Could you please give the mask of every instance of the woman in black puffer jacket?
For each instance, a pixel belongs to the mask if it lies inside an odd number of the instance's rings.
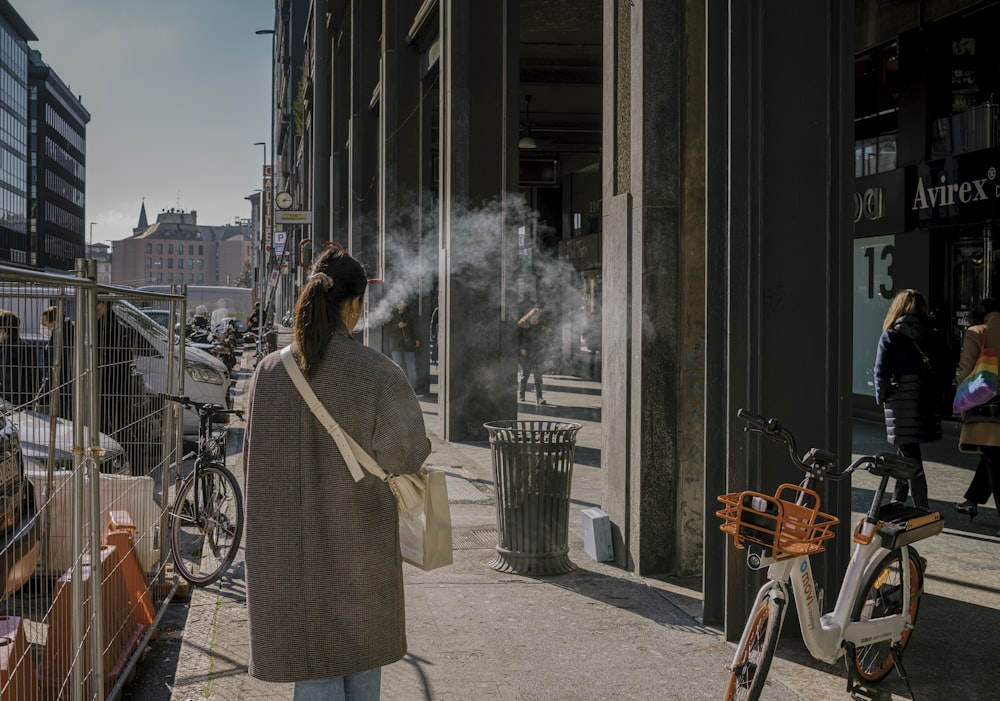
[[[883,407],[888,441],[897,447],[898,454],[922,462],[920,444],[940,440],[941,434],[942,380],[947,374],[943,340],[928,312],[927,300],[917,290],[907,289],[897,294],[889,308],[878,345],[874,374],[876,401]],[[914,505],[925,509],[929,507],[927,481],[922,469],[911,481]],[[893,495],[893,501],[905,502],[910,486],[906,480],[897,480]]]

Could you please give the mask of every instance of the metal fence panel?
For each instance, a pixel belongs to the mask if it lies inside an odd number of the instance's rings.
[[[189,393],[226,399],[229,383],[218,363],[189,354],[170,329],[183,317],[183,297],[99,286],[85,278],[87,261],[81,261],[77,278],[28,272],[0,266],[0,606],[0,635],[12,642],[0,649],[0,697],[7,699],[103,699],[124,683],[177,587],[165,547],[166,506],[184,469],[181,434],[194,423],[174,405],[163,402],[158,393]],[[141,312],[152,300],[171,311],[165,328]]]

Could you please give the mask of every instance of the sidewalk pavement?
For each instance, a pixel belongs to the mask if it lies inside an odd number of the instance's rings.
[[[591,559],[583,550],[580,510],[600,505],[602,488],[600,464],[600,384],[574,378],[546,376],[548,406],[521,403],[521,418],[563,418],[581,422],[572,488],[569,545],[576,571],[557,576],[536,578],[500,573],[487,567],[497,540],[489,444],[452,444],[441,440],[433,395],[422,402],[434,449],[427,463],[446,471],[453,519],[454,565],[427,574],[405,564],[409,652],[403,660],[383,669],[383,701],[441,700],[445,701],[621,699],[718,699],[723,695],[733,648],[718,629],[701,624],[701,578],[649,579]],[[948,520],[944,534],[917,544],[929,567],[917,628],[904,659],[916,699],[995,699],[1000,680],[995,650],[1000,618],[997,512],[989,508],[974,522],[954,510],[973,472],[975,459],[957,454],[953,438],[924,448],[931,495]],[[227,578],[217,585],[192,591],[171,699],[268,700],[292,698],[291,686],[265,683],[249,678],[243,552]],[[795,639],[782,639],[763,698],[773,701],[847,699],[845,666],[817,663]],[[868,453],[887,449],[881,425],[859,421],[854,426],[855,451]],[[867,474],[854,481],[854,511],[866,509],[875,485]],[[894,672],[883,684],[886,699],[911,698]],[[237,387],[236,405],[242,404],[247,372]],[[791,612],[784,630],[798,629]]]

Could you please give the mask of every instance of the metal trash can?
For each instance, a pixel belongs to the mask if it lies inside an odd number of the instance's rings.
[[[499,571],[531,576],[563,574],[576,568],[568,556],[569,505],[576,436],[582,425],[571,422],[539,421],[498,421],[483,424],[489,433],[495,486],[498,533],[497,554],[487,565]]]

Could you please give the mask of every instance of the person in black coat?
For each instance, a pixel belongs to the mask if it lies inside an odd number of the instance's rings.
[[[914,459],[921,463],[921,471],[911,480],[897,480],[893,494],[893,501],[905,502],[911,487],[914,505],[923,508],[929,507],[927,481],[922,468],[920,444],[941,439],[942,398],[944,379],[948,374],[946,352],[943,338],[929,314],[926,299],[916,290],[906,289],[896,295],[887,313],[878,345],[874,371],[876,402],[883,407],[888,442],[896,446],[899,455]]]
[[[534,375],[534,386],[537,404],[542,405],[548,404],[543,397],[542,371],[540,367],[543,360],[547,327],[543,322],[540,310],[536,308],[532,308],[522,316],[518,322],[517,334],[518,344],[518,397],[520,401],[524,401],[527,381],[529,375]]]
[[[20,340],[20,318],[14,311],[0,310],[0,395],[17,407],[23,407],[33,399],[37,381],[35,374],[37,370],[33,351]]]
[[[58,416],[68,419],[72,419],[73,411],[74,361],[73,352],[75,341],[75,324],[67,315],[62,314],[61,334],[57,333],[60,315],[59,310],[56,306],[49,306],[41,313],[41,327],[46,330],[48,338],[45,348],[43,370],[45,374],[43,381],[43,390],[53,395],[58,394]],[[58,363],[58,373],[56,368]]]

